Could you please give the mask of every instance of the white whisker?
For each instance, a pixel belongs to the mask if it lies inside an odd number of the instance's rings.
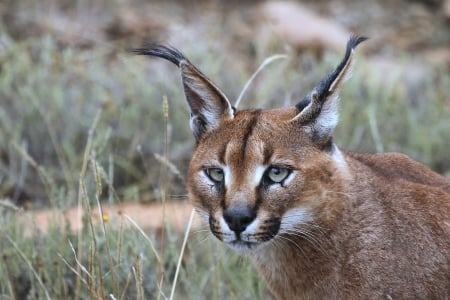
[[[192,241],[193,245],[197,246],[203,244],[207,241],[211,239],[213,236],[214,235],[207,233],[209,234],[204,234],[203,236],[199,237]]]
[[[302,230],[293,231],[295,230],[290,230],[286,232],[286,234],[296,236],[302,238],[311,244],[312,247],[328,257],[329,256],[328,251],[324,248],[323,241],[311,232],[310,232]]]
[[[282,240],[283,241],[288,242],[296,247],[300,252],[306,259],[310,259],[308,257],[302,248],[293,240],[285,236],[281,235],[277,235],[277,238]]]

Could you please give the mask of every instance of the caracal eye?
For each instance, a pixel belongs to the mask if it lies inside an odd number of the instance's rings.
[[[267,172],[267,175],[266,175],[272,182],[276,183],[280,183],[287,178],[290,173],[290,170],[285,168],[275,167],[270,167]]]
[[[210,179],[215,182],[219,183],[223,181],[224,179],[224,172],[222,169],[218,168],[207,168],[209,169],[205,169],[205,172]]]

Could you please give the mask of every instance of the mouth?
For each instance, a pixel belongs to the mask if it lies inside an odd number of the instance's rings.
[[[241,254],[243,254],[248,253],[261,248],[262,247],[263,247],[264,242],[251,242],[240,240],[235,240],[230,242],[226,242],[225,244],[235,251]]]
[[[209,221],[210,229],[214,236],[224,243],[230,248],[240,254],[247,254],[261,249],[270,244],[273,239],[277,236],[280,228],[280,219],[276,218],[268,218],[262,221],[257,219],[251,223],[242,230],[230,230],[229,225],[223,218],[213,218],[210,214]]]
[[[230,224],[226,222],[224,218],[220,216],[215,218],[211,215],[209,215],[208,221],[211,233],[218,239],[234,251],[240,254],[249,254],[252,252],[260,250],[270,244],[274,238],[278,235],[281,223],[280,218],[265,218],[256,219],[244,228],[230,228]]]

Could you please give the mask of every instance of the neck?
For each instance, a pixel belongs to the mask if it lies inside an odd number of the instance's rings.
[[[328,186],[325,182],[322,188],[321,199],[314,199],[314,220],[309,223],[299,225],[295,230],[280,234],[272,243],[251,255],[252,261],[277,299],[332,299],[339,298],[336,294],[338,282],[337,273],[339,267],[340,239],[340,233],[338,229],[342,221],[343,213],[353,201],[354,192],[348,192],[349,188],[355,187],[351,167],[347,164],[347,160],[336,147],[333,156],[334,166],[329,165],[330,174],[334,177],[332,186]]]
[[[334,298],[332,293],[336,281],[334,275],[336,251],[333,243],[325,229],[318,228],[300,229],[297,234],[282,235],[274,240],[270,245],[252,254],[251,259],[261,275],[263,276],[269,287],[277,299],[287,299],[310,298],[307,296],[314,296],[314,298]]]

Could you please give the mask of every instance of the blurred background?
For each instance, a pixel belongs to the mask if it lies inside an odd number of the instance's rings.
[[[49,180],[58,187],[56,192],[68,194],[63,205],[74,205],[72,192],[77,183],[89,129],[97,112],[102,111],[95,138],[96,157],[109,174],[116,191],[121,197],[152,201],[159,197],[161,186],[161,163],[154,154],[163,155],[166,147],[170,161],[181,171],[179,175],[169,171],[171,195],[184,194],[183,176],[192,150],[193,141],[188,128],[188,109],[181,89],[178,70],[169,63],[133,56],[128,50],[155,41],[177,46],[232,99],[236,99],[245,83],[263,60],[273,54],[287,53],[290,59],[275,62],[259,75],[245,96],[241,107],[270,107],[294,104],[323,76],[333,69],[345,49],[346,41],[352,32],[372,38],[360,48],[354,71],[355,77],[342,89],[342,116],[336,140],[343,149],[355,151],[402,151],[444,174],[450,170],[449,70],[450,62],[450,6],[449,1],[311,1],[295,2],[281,1],[84,1],[6,1],[0,3],[0,129],[0,197],[12,199],[15,204],[36,207],[49,204],[49,196],[40,172],[44,171]],[[169,110],[168,124],[164,124],[162,98],[168,98]],[[165,146],[166,128],[169,141]]]
[[[353,33],[371,37],[358,50],[352,78],[341,89],[341,116],[335,140],[342,149],[363,152],[403,152],[445,176],[450,175],[450,0],[399,0],[361,1],[354,0],[248,1],[41,0],[3,0],[0,4],[0,201],[3,265],[0,276],[0,299],[18,299],[46,297],[103,297],[109,288],[125,297],[161,297],[163,289],[155,278],[171,278],[182,239],[175,233],[155,242],[162,258],[167,256],[168,272],[149,272],[129,288],[131,267],[136,265],[135,255],[141,251],[141,237],[130,238],[130,261],[122,264],[123,282],[109,278],[117,268],[81,249],[103,249],[93,232],[83,246],[83,238],[61,228],[51,236],[56,249],[37,231],[33,237],[22,237],[30,224],[17,225],[17,210],[54,209],[62,211],[97,203],[159,203],[166,201],[187,201],[184,179],[194,143],[188,124],[189,112],[182,91],[178,68],[165,61],[135,56],[128,50],[154,42],[169,44],[178,48],[234,101],[251,75],[265,59],[275,54],[288,54],[286,59],[273,61],[257,76],[243,98],[239,108],[255,107],[268,108],[295,104],[325,75],[335,67],[343,55],[348,37]],[[238,259],[217,263],[222,252],[213,244],[198,253],[191,252],[186,264],[198,270],[192,280],[183,279],[178,297],[195,299],[264,298],[268,292],[250,267]],[[74,248],[80,261],[85,261],[94,271],[96,263],[113,268],[95,278],[72,272],[68,266],[78,266],[67,240],[69,235],[78,243]],[[61,282],[48,289],[43,288],[58,271]],[[212,254],[201,269],[199,259],[205,259],[202,251]],[[156,262],[153,256],[143,264],[149,268]],[[234,265],[247,279],[241,280],[233,270]],[[83,279],[97,283],[83,288]],[[114,241],[114,235],[103,236],[103,241]],[[151,232],[150,236],[167,236],[167,230],[163,234]],[[125,244],[119,244],[116,250],[120,253]],[[205,244],[197,242],[193,249]],[[57,259],[57,252],[66,260]]]

